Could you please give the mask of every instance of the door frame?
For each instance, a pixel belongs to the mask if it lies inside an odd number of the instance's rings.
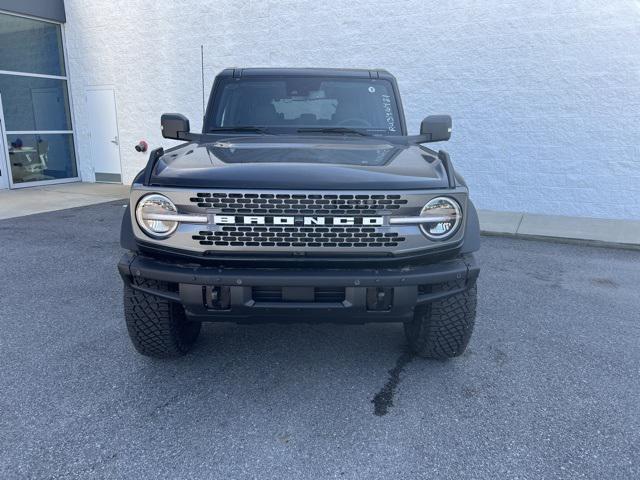
[[[108,85],[90,85],[85,88],[85,101],[87,101],[88,93],[92,91],[111,91],[113,98],[113,104],[115,120],[116,133],[118,140],[118,158],[120,169],[120,182],[108,182],[102,181],[98,183],[104,183],[123,184],[123,179],[122,156],[120,135],[118,117],[117,99],[115,86],[107,84]],[[93,158],[93,139],[92,132],[89,130],[92,160],[92,169],[94,177],[94,182],[97,182],[95,175],[96,171],[95,158]]]
[[[0,159],[4,159],[4,161],[0,161],[0,168],[4,173],[0,177],[0,190],[9,189],[11,185],[10,184],[12,174],[11,173],[9,154],[4,125],[4,117],[2,105],[2,97],[0,93]]]

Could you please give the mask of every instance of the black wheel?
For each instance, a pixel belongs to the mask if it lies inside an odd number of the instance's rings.
[[[124,290],[124,309],[126,324],[131,341],[138,352],[147,356],[159,358],[166,358],[182,356],[190,350],[198,337],[201,327],[201,323],[187,321],[183,307],[177,303],[135,290],[126,284]],[[169,291],[168,285],[164,282],[149,280],[134,279],[134,283],[139,286],[156,290]]]
[[[475,284],[464,292],[433,302],[416,310],[413,321],[404,323],[405,334],[410,347],[418,355],[426,358],[445,359],[461,355],[465,350],[469,342],[475,322],[477,299],[477,289]],[[455,283],[449,283],[437,287],[438,291],[454,289],[460,286]]]

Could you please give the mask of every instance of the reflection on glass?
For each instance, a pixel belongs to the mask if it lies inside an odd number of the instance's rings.
[[[19,134],[9,134],[7,138],[12,179],[14,184],[29,182],[68,178],[72,178],[77,176],[72,134],[29,134],[25,135]]]
[[[0,14],[0,70],[34,73],[65,76],[65,72],[61,33],[61,27],[57,24],[5,14]]]
[[[0,74],[0,90],[5,120],[5,129],[9,131],[68,130],[72,129],[66,81],[53,79],[7,75]]]

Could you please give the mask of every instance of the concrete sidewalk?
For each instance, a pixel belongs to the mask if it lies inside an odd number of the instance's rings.
[[[482,210],[478,210],[482,233],[490,235],[512,236],[518,238],[533,238],[576,242],[628,248],[640,248],[640,221],[628,220],[574,217]]]
[[[83,183],[77,182],[37,187],[32,187],[20,189],[0,191],[0,219],[14,218],[38,213],[42,213],[83,206],[107,202],[115,200],[128,198],[130,186],[118,184]]]
[[[571,217],[479,210],[481,229],[484,234],[578,242],[629,248],[640,248],[640,221]],[[130,189],[129,185],[88,183],[68,183],[49,186],[0,191],[0,220],[28,215],[84,206],[128,198]]]

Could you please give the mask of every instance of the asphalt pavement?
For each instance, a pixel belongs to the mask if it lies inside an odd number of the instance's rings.
[[[462,357],[446,362],[419,360],[406,352],[401,325],[206,325],[194,353],[178,360],[158,361],[139,356],[129,343],[122,314],[122,285],[115,266],[121,253],[118,240],[123,201],[0,221],[0,478],[67,478],[382,479],[537,479],[548,478],[631,479],[640,477],[640,252],[494,237],[483,238],[477,324],[469,349]]]

